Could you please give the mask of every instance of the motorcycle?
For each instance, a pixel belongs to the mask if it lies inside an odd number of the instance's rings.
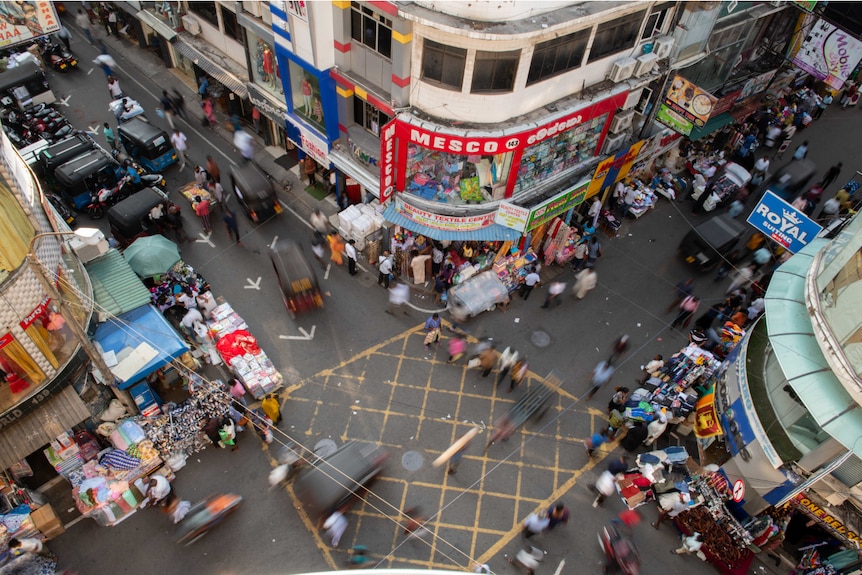
[[[51,65],[56,71],[64,72],[78,68],[78,64],[77,60],[73,54],[65,50],[61,45],[52,42],[48,42],[42,46],[41,53],[43,60]]]
[[[620,573],[624,575],[639,575],[641,562],[637,548],[631,538],[621,534],[614,522],[603,528],[603,532],[598,535],[599,543],[605,554],[607,562],[603,568],[604,573]]]
[[[103,217],[107,208],[113,205],[131,195],[131,191],[126,189],[126,184],[131,181],[131,176],[124,176],[118,180],[117,184],[113,188],[103,187],[97,191],[91,191],[91,202],[87,207],[88,215],[93,219],[99,219]]]
[[[235,494],[215,494],[194,505],[181,521],[175,535],[175,541],[180,544],[190,545],[202,537],[210,530],[236,509],[242,501],[242,496]]]

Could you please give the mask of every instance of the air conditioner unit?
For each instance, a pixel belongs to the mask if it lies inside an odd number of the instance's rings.
[[[637,62],[635,59],[626,57],[614,62],[609,77],[612,82],[621,82],[631,77],[634,72]]]
[[[659,57],[653,52],[651,52],[646,54],[642,55],[637,58],[637,64],[634,75],[637,77],[641,77],[652,71],[659,59]]]
[[[184,29],[194,36],[198,36],[201,32],[201,28],[199,23],[196,18],[192,17],[188,15],[183,15],[181,19]]]
[[[659,58],[665,58],[670,56],[675,41],[673,36],[660,36],[654,39],[652,52]]]
[[[631,127],[632,125],[635,113],[634,110],[627,110],[616,113],[611,121],[609,129],[611,133],[618,134]]]
[[[606,155],[618,151],[626,140],[628,136],[625,132],[618,134],[608,134],[605,140],[602,153]]]
[[[640,88],[629,93],[626,100],[622,107],[623,110],[628,110],[634,108],[640,100],[642,93],[644,88]]]

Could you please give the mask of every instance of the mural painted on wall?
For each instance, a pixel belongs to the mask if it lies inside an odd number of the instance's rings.
[[[318,78],[308,72],[294,62],[289,62],[293,111],[298,116],[307,121],[321,132],[326,133],[324,114]]]

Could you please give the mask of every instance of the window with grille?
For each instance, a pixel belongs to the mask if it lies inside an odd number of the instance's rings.
[[[422,77],[424,81],[460,91],[462,86],[467,51],[465,49],[448,46],[426,39],[423,43]]]
[[[366,101],[354,95],[353,99],[354,111],[354,123],[361,126],[379,138],[379,132],[381,127],[390,121],[390,117]]]
[[[513,90],[514,82],[520,57],[520,50],[499,52],[476,51],[471,93],[484,93],[509,92]]]
[[[567,35],[537,44],[534,50],[527,81],[528,86],[533,84],[577,68],[581,66],[592,29],[588,28]]]
[[[392,28],[392,21],[384,16],[365,6],[361,5],[357,2],[351,2],[351,35],[354,40],[366,46],[387,58],[391,58]]]
[[[196,1],[188,3],[189,10],[202,18],[213,26],[218,28],[218,21],[217,8],[215,2],[211,1]]]
[[[637,13],[621,17],[598,25],[592,47],[589,55],[588,62],[592,62],[602,58],[633,47],[645,16],[645,10]]]
[[[235,40],[241,44],[245,45],[244,38],[242,30],[238,24],[236,14],[222,7],[221,9],[223,26],[225,35]]]
[[[640,39],[645,40],[664,33],[665,32],[666,24],[669,21],[670,15],[675,5],[675,2],[666,2],[668,3],[658,4],[652,8],[648,17]]]

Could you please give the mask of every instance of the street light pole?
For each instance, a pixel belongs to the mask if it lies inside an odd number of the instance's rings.
[[[62,295],[55,287],[52,280],[48,276],[41,262],[37,257],[34,250],[36,240],[49,236],[58,236],[77,235],[84,238],[93,237],[88,235],[91,230],[82,227],[78,232],[48,232],[36,234],[32,239],[26,259],[30,268],[37,277],[51,299],[57,302],[68,325],[106,384],[111,385],[114,381],[114,376],[99,352],[91,342],[84,329],[78,322]]]

